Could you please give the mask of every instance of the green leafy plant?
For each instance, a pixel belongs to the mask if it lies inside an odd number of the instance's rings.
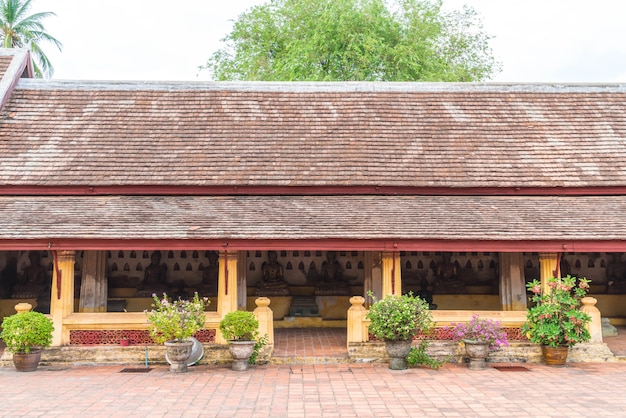
[[[244,311],[234,311],[226,314],[220,322],[219,327],[222,334],[226,340],[252,341],[257,339],[258,335],[258,329],[259,323],[255,316],[252,312]]]
[[[263,334],[265,335],[259,337],[256,341],[255,343],[253,352],[248,361],[250,365],[251,364],[256,364],[261,350],[269,343],[269,338],[267,334]]]
[[[452,331],[452,336],[455,341],[468,340],[476,342],[484,342],[489,344],[490,350],[495,350],[503,346],[508,346],[507,335],[500,325],[499,321],[482,318],[478,315],[473,315],[470,321],[462,323],[452,324],[455,326],[447,328]]]
[[[399,296],[397,295],[389,295],[380,300],[376,300],[375,296],[369,291],[368,295],[373,298],[375,302],[371,306],[367,318],[370,320],[369,331],[376,339],[397,341],[398,340],[412,340],[417,333],[421,331],[429,331],[433,326],[432,316],[427,302],[411,293]]]
[[[444,362],[430,356],[426,351],[429,344],[428,340],[422,339],[417,347],[412,347],[407,357],[407,362],[409,366],[425,366],[435,370],[439,369]]]
[[[192,300],[184,300],[180,299],[173,301],[169,300],[167,294],[163,293],[163,297],[159,298],[154,293],[153,298],[152,311],[145,311],[151,324],[150,335],[156,343],[161,344],[167,341],[182,341],[187,340],[204,327],[205,322],[205,316],[204,312],[209,303],[208,298],[200,298],[196,292]]]
[[[0,337],[5,343],[8,350],[14,353],[30,353],[32,349],[44,348],[50,346],[52,342],[52,332],[55,330],[52,322],[47,316],[38,312],[30,311],[15,314],[4,318],[2,325],[2,330]]]
[[[548,278],[546,289],[542,289],[541,284],[537,279],[527,284],[527,288],[533,295],[531,300],[536,304],[527,310],[527,321],[522,327],[522,331],[534,343],[552,347],[565,346],[569,347],[577,343],[589,341],[591,335],[585,326],[592,320],[589,315],[579,310],[581,300],[586,294],[589,288],[589,280],[582,278],[578,279],[569,275],[564,278]]]

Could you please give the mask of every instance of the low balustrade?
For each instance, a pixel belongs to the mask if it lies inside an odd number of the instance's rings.
[[[520,311],[464,310],[432,310],[432,316],[435,323],[434,339],[452,339],[451,334],[445,331],[445,327],[456,323],[467,322],[475,315],[499,321],[506,332],[509,340],[526,340],[525,336],[521,334],[520,327],[526,320],[527,310]],[[367,318],[368,310],[364,307],[365,299],[360,296],[353,296],[350,300],[351,306],[348,311],[347,322],[347,344],[367,342],[371,340],[368,330],[370,322]],[[592,320],[589,326],[592,337],[592,342],[602,342],[600,313],[595,306],[597,299],[587,297],[582,300],[583,305],[581,309],[590,314]]]

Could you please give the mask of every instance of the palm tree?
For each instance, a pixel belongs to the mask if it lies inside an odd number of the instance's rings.
[[[44,12],[27,15],[32,0],[0,0],[0,39],[4,48],[29,48],[33,56],[33,69],[37,77],[50,77],[54,70],[49,60],[39,45],[41,41],[52,42],[60,51],[63,45],[57,39],[45,32],[45,28],[41,22],[42,19],[55,14],[51,12]]]

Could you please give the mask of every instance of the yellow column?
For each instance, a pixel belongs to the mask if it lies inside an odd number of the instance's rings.
[[[238,264],[237,251],[220,251],[219,258],[219,263],[217,311],[223,317],[226,313],[237,310],[237,294]],[[218,328],[216,335],[216,343],[226,344]]]
[[[556,273],[558,260],[557,259],[557,253],[539,253],[540,269],[540,278],[542,291],[545,292],[549,290],[547,283],[548,279],[554,277]]]
[[[400,257],[398,252],[382,252],[382,292],[381,299],[388,295],[401,295],[401,272],[400,270],[401,266]]]
[[[63,320],[73,312],[74,304],[74,273],[75,251],[71,250],[60,250],[53,253],[53,262],[54,260],[51,298],[50,313],[54,326],[52,346],[59,346],[69,344],[69,330],[63,324]]]

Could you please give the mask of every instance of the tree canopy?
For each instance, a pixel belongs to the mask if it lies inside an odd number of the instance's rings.
[[[460,11],[445,11],[441,0],[271,0],[266,4],[254,7],[244,13],[235,21],[232,31],[223,40],[225,46],[215,52],[201,68],[210,71],[212,79],[220,80],[317,81],[480,81],[491,78],[499,69],[488,43],[490,36],[482,32],[482,24],[474,9],[465,7]]]
[[[44,26],[41,22],[43,19],[55,14],[51,12],[44,12],[28,15],[32,0],[0,0],[0,39],[4,48],[28,48],[32,52],[33,60],[33,69],[37,77],[50,77],[53,73],[54,69],[49,60],[41,48],[40,43],[42,41],[53,43],[60,51],[63,45],[55,38],[46,32]]]

